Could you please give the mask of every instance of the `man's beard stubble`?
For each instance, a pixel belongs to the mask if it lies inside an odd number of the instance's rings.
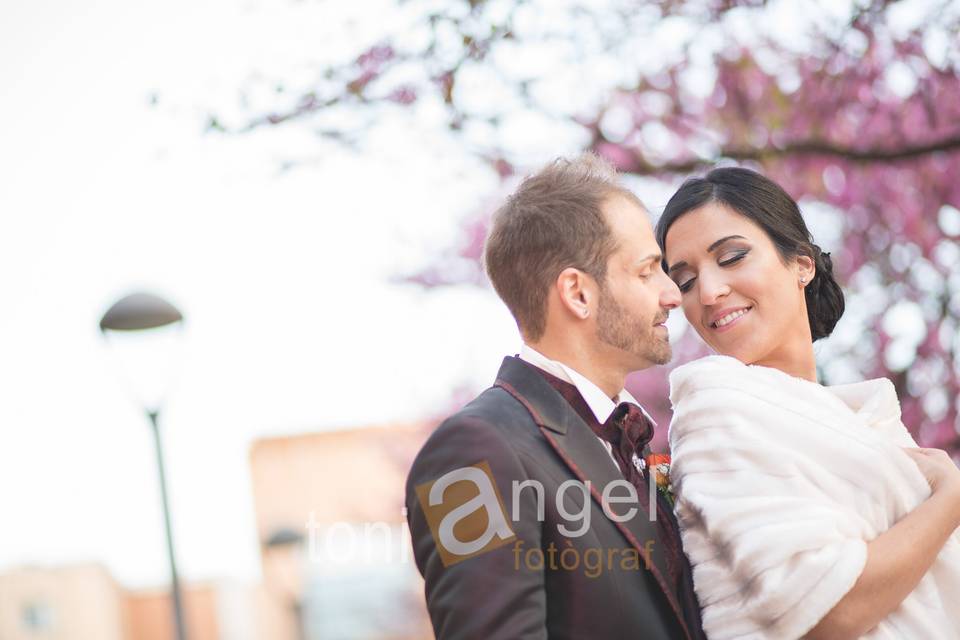
[[[631,318],[608,290],[604,287],[600,291],[597,316],[597,337],[601,342],[639,357],[653,364],[667,364],[673,355],[669,341],[658,336],[653,321],[638,320]]]

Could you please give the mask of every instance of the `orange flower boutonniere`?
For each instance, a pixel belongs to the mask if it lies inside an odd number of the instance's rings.
[[[675,502],[675,497],[670,479],[670,475],[671,456],[668,454],[661,454],[654,453],[648,455],[645,459],[647,467],[655,479],[658,490],[661,494],[672,508]]]

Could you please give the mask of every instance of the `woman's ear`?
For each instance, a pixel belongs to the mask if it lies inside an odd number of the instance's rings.
[[[798,278],[800,287],[804,287],[812,281],[816,274],[816,265],[814,259],[810,256],[801,254],[797,256],[796,260],[798,269]]]
[[[570,267],[563,270],[557,278],[556,285],[561,303],[565,309],[578,318],[585,319],[589,317],[594,294],[591,279],[583,272],[578,269]]]

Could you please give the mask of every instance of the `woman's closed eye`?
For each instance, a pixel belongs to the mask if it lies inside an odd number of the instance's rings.
[[[749,252],[749,250],[740,250],[724,255],[723,258],[717,263],[722,267],[730,266],[742,260]]]
[[[749,253],[749,249],[745,249],[743,250],[733,251],[723,256],[718,262],[718,265],[722,267],[727,267],[732,266],[738,263]],[[677,284],[681,294],[685,293],[690,290],[697,277],[691,277],[689,279],[677,282]]]

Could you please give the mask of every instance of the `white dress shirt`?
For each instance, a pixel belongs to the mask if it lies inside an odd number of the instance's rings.
[[[563,363],[548,358],[529,346],[524,344],[519,354],[520,359],[539,368],[556,377],[575,386],[594,415],[599,423],[604,424],[618,405],[622,402],[629,402],[637,405],[653,426],[655,423],[648,413],[629,392],[623,389],[612,399],[605,394],[598,386],[581,374]],[[612,446],[608,441],[598,438],[610,456],[619,472],[619,467],[612,453]]]

